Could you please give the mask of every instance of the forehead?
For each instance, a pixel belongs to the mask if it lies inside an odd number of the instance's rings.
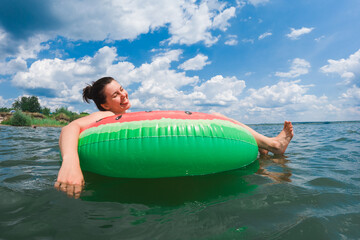
[[[116,81],[114,80],[112,81],[108,84],[105,86],[104,91],[104,92],[106,95],[109,94],[111,95],[112,94],[120,88],[122,86]]]

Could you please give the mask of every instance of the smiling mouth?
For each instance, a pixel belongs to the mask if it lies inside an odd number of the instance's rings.
[[[122,104],[121,102],[120,105],[126,105],[130,102],[129,101],[127,97],[124,102],[123,100]]]

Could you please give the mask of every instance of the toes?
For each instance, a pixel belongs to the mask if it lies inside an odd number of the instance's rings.
[[[290,122],[292,121],[285,121],[284,124],[284,128],[292,129],[293,127],[292,123]]]

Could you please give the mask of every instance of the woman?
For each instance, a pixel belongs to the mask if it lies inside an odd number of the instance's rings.
[[[62,128],[59,143],[62,159],[62,165],[59,171],[57,180],[54,186],[59,190],[66,192],[70,196],[79,197],[84,184],[84,180],[80,165],[78,153],[78,138],[81,130],[90,124],[102,118],[119,114],[125,114],[127,110],[131,107],[127,92],[117,81],[110,77],[104,77],[89,85],[83,89],[83,99],[87,102],[92,99],[100,111],[74,121]],[[285,151],[293,136],[293,128],[291,122],[285,121],[283,129],[277,137],[271,138],[262,135],[245,125],[240,123],[239,124],[248,130],[254,137],[257,142],[261,154],[267,154],[269,150],[275,154],[283,154]]]

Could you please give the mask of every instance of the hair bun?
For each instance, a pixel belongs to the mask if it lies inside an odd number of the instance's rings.
[[[93,87],[90,85],[86,86],[83,90],[83,100],[88,103],[89,103],[89,100],[92,99],[93,99],[93,95],[92,91]]]
[[[106,96],[104,92],[105,87],[110,83],[113,81],[115,81],[114,78],[110,77],[103,77],[94,82],[93,81],[91,85],[88,84],[83,90],[83,100],[89,104],[89,100],[93,100],[97,107],[100,111],[105,111],[107,110],[102,107],[102,104],[106,103]]]

